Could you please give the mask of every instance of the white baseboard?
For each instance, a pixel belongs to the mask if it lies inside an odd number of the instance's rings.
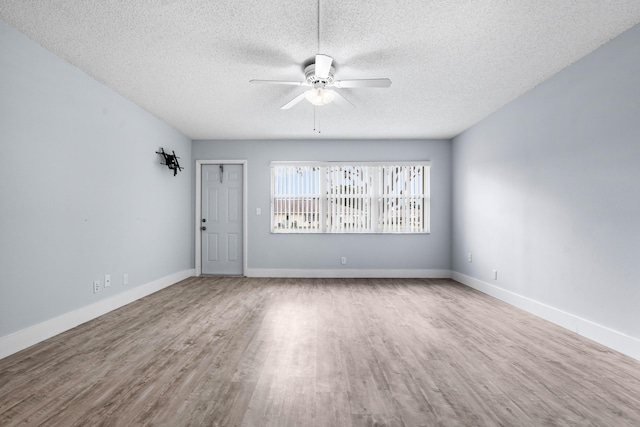
[[[194,268],[175,273],[97,302],[13,333],[0,338],[0,359],[8,356],[84,323],[172,285],[195,274]]]
[[[253,268],[246,271],[247,277],[271,277],[294,278],[451,278],[451,270],[422,269],[406,269],[402,270],[384,269],[286,269],[259,269]]]
[[[507,290],[463,274],[453,271],[450,278],[488,295],[496,298],[583,336],[640,361],[640,340],[585,319]]]

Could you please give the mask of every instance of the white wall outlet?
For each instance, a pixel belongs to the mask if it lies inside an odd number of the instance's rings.
[[[124,285],[128,285],[129,281],[129,279],[128,274],[124,274],[123,276],[122,283]]]
[[[256,215],[261,215],[261,208],[256,208]]]
[[[468,263],[472,263],[472,253],[469,252],[468,255]]]
[[[107,275],[104,276],[104,284],[105,288],[111,286],[111,276],[107,274]]]
[[[498,278],[498,271],[496,270],[492,270],[492,275],[494,280],[497,280]]]
[[[347,264],[347,260],[346,257],[342,257],[341,260],[341,265],[345,265]]]
[[[100,282],[96,280],[94,281],[93,282],[93,292],[96,293],[100,291]]]

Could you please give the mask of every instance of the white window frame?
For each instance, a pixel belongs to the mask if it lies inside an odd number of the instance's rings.
[[[375,162],[327,162],[305,161],[271,161],[270,166],[271,201],[270,214],[271,232],[279,234],[304,233],[335,233],[344,234],[348,233],[367,234],[430,234],[430,161]],[[275,222],[276,213],[275,172],[276,167],[305,168],[319,168],[319,181],[315,184],[319,188],[312,198],[319,198],[319,208],[312,212],[304,211],[309,202],[298,203],[296,214],[304,215],[311,213],[319,214],[319,223],[317,228],[291,228],[287,226],[277,229]],[[386,171],[384,176],[390,179],[387,175],[402,168],[407,171],[415,167],[422,167],[422,195],[397,193],[396,200],[402,199],[403,210],[396,208],[394,213],[384,212],[382,200],[394,197],[382,193],[380,180],[376,178],[380,168]],[[349,193],[343,194],[337,194],[333,192],[327,192],[328,171],[350,167],[370,167],[374,171],[369,178],[372,184],[371,193],[361,195]],[[367,209],[368,215],[368,224],[363,228],[359,226],[352,226],[356,220],[351,217],[351,226],[328,225],[329,219],[348,217],[342,204],[342,200],[346,203],[355,203],[360,210]],[[413,213],[406,207],[408,202],[413,201],[416,197],[422,199],[421,228],[412,228],[415,221],[406,219]],[[404,224],[405,228],[399,229],[397,224]],[[410,229],[405,225],[411,223]],[[343,209],[337,213],[336,209]]]

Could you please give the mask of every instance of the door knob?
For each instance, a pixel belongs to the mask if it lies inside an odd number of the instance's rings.
[[[204,223],[206,222],[206,219],[204,218],[202,218],[201,222]]]
[[[206,229],[206,226],[202,226],[201,229],[203,231],[207,230]]]

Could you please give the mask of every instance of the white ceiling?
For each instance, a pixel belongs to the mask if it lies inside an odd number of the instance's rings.
[[[320,37],[318,50],[318,1],[266,0],[50,0],[44,1],[0,0],[0,17],[37,42],[194,139],[359,138],[451,138],[640,21],[640,0],[528,0],[320,0]],[[303,64],[308,64],[318,52],[334,57],[337,79],[389,77],[393,82],[390,88],[341,89],[341,93],[357,107],[347,110],[333,104],[315,109],[321,135],[314,132],[314,107],[304,101],[288,111],[278,108],[304,90],[304,87],[249,85],[249,79],[303,80]]]

